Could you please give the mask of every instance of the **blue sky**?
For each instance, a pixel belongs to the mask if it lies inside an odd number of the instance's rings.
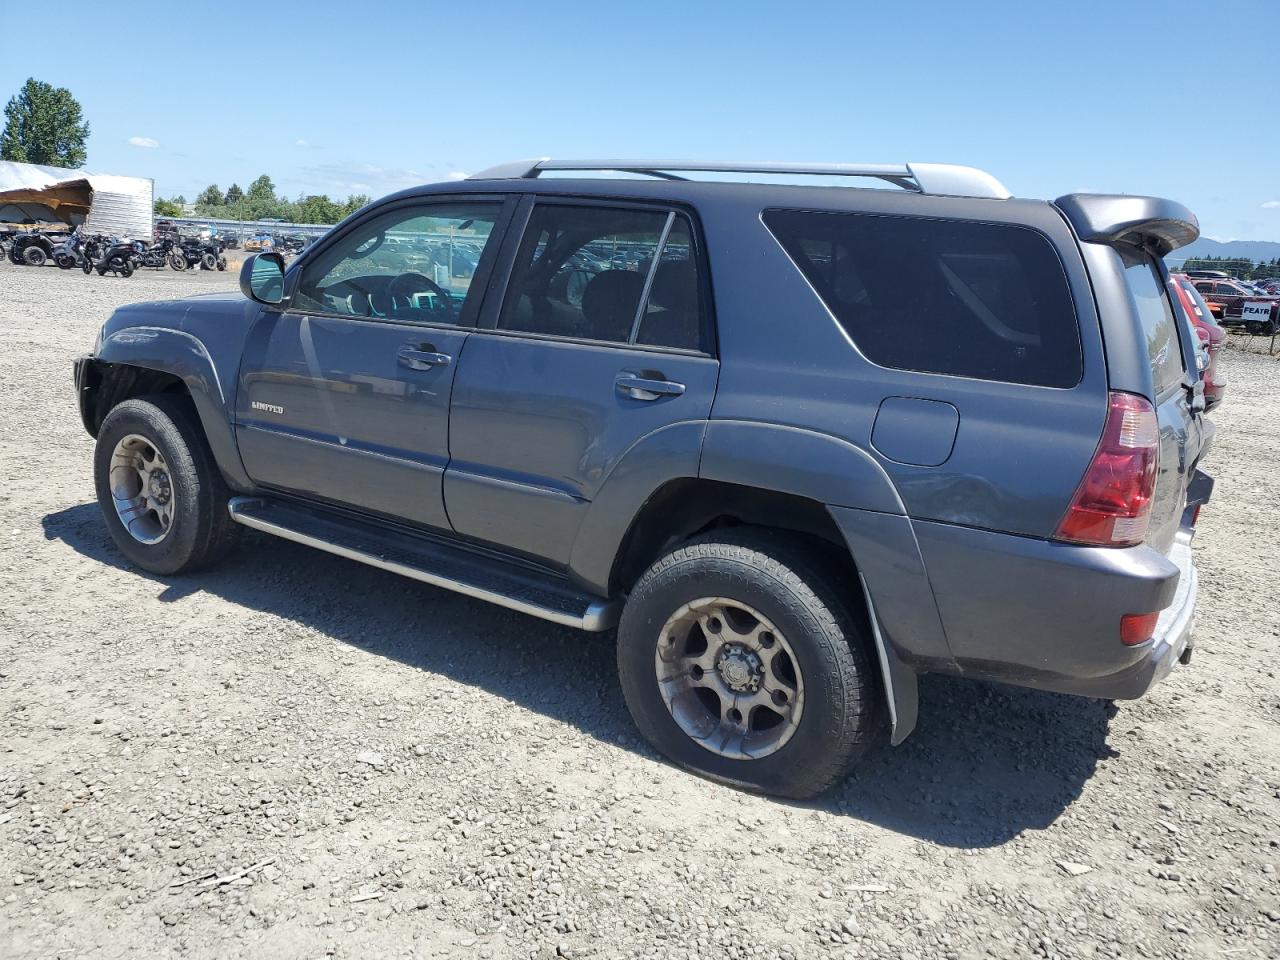
[[[1050,198],[1078,189],[1165,195],[1184,201],[1199,215],[1204,233],[1218,239],[1280,240],[1280,0],[1140,3],[1135,0],[782,3],[729,2],[454,2],[158,3],[88,4],[51,29],[48,4],[0,0],[0,99],[7,100],[29,75],[72,89],[92,124],[87,167],[97,171],[154,177],[158,195],[193,195],[210,182],[243,186],[266,171],[286,193],[379,194],[520,157],[676,157],[752,160],[959,162],[988,168],[1017,195]]]

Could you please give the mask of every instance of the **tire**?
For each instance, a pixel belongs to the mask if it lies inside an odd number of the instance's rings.
[[[216,267],[218,271],[225,271],[227,268],[227,260],[225,256],[218,256],[216,263]]]
[[[239,527],[231,520],[226,507],[230,493],[214,461],[189,400],[180,396],[158,394],[124,401],[109,412],[99,431],[94,454],[95,491],[109,531],[117,546],[131,563],[154,574],[168,575],[195,572],[219,560],[238,541]],[[131,521],[139,534],[131,533],[121,518],[112,489],[112,465],[119,462],[116,449],[134,437],[150,447],[163,464],[171,514],[167,525],[153,523],[156,513],[134,511]]]
[[[48,258],[46,252],[41,248],[37,246],[28,246],[23,252],[23,260],[26,265],[38,267],[45,265]]]
[[[90,257],[86,254],[81,264],[82,271],[86,275],[90,275],[93,271],[94,265]]]
[[[201,257],[200,263],[203,269],[208,270],[215,270],[217,267],[217,259],[214,254],[205,252]]]
[[[73,257],[64,254],[55,257],[55,264],[61,269],[66,270],[70,269],[75,265],[75,261]]]
[[[186,260],[184,255],[180,252],[174,251],[169,254],[168,261],[170,267],[175,271],[180,272],[186,270]]]
[[[844,778],[882,732],[879,683],[861,622],[840,600],[833,581],[819,572],[823,547],[767,530],[747,527],[706,536],[674,548],[649,568],[630,593],[618,631],[618,667],[623,694],[637,727],[658,750],[679,765],[704,776],[753,791],[799,799],[814,797]],[[716,742],[741,699],[725,700],[730,681],[755,676],[761,686],[750,697],[791,693],[790,720],[748,735],[757,741],[734,756],[703,745]],[[708,677],[712,704],[719,700],[719,722],[700,689],[677,691],[684,707],[668,707],[672,688],[701,668],[675,667],[658,648],[682,631],[680,616],[703,619],[720,634],[690,629],[688,636],[706,637],[704,656],[716,661],[715,675]],[[791,686],[770,676],[782,657],[775,655],[772,667],[761,666],[758,658],[736,674],[727,672],[722,658],[729,649],[749,658],[743,647],[725,640],[746,630],[761,638],[755,652],[762,654],[764,645],[784,649],[793,669]],[[750,610],[758,622],[736,614],[734,628],[717,627],[718,618],[706,619],[706,610],[731,610],[735,602]],[[717,732],[696,740],[675,717],[678,712],[687,718],[699,713]],[[749,731],[773,709],[767,702],[762,710],[752,707],[744,720]],[[728,605],[707,607],[698,603],[704,598],[724,599]],[[671,671],[664,683],[659,681],[659,670]]]
[[[127,260],[119,269],[120,274],[126,278],[130,277],[134,271],[134,267],[132,263]]]

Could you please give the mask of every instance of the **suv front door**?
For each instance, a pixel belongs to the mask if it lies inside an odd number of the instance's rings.
[[[486,304],[484,322],[469,339],[455,381],[450,416],[451,460],[445,478],[445,500],[453,526],[460,533],[557,564],[567,564],[578,528],[593,498],[625,453],[646,436],[679,422],[707,420],[720,368],[712,353],[708,288],[693,224],[685,213],[661,207],[550,199],[525,202],[515,220],[526,223],[518,238],[513,227],[503,265],[509,277],[501,304]]]
[[[304,259],[283,309],[264,311],[251,331],[242,361],[236,428],[240,452],[248,475],[262,486],[427,526],[448,529],[442,498],[442,475],[448,460],[448,406],[459,354],[475,319],[507,211],[501,199],[413,200],[374,212]]]

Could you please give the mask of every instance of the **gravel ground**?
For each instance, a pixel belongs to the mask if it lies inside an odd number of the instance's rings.
[[[0,504],[0,957],[35,957],[890,957],[1280,957],[1280,609],[1272,576],[1280,549],[1280,361],[1233,349],[1224,358],[1232,382],[1211,464],[1219,485],[1197,541],[1203,583],[1196,657],[1141,702],[1120,705],[941,678],[923,680],[921,726],[901,748],[884,750],[820,803],[798,805],[745,795],[673,769],[637,740],[621,700],[610,643],[279,541],[256,537],[215,573],[167,580],[129,569],[111,545],[91,496],[90,447],[74,406],[70,364],[114,305],[234,285],[234,274],[141,273],[127,280],[0,265],[0,446],[5,481]]]

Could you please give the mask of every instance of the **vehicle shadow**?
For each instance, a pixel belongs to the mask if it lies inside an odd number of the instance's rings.
[[[474,686],[575,727],[593,737],[656,758],[657,754],[635,734],[618,686],[611,638],[593,637],[265,535],[247,532],[245,546],[214,571],[183,577],[158,577],[133,569],[110,541],[96,504],[85,503],[43,517],[45,538],[60,541],[90,559],[131,571],[156,585],[158,602],[169,602],[204,591],[248,608],[295,621],[336,641]],[[924,677],[921,682],[921,721],[903,745],[874,752],[847,781],[807,807],[850,817],[950,847],[973,848],[1002,844],[1024,831],[1049,826],[1080,793],[1099,760],[1115,755],[1107,745],[1108,709],[1099,701],[941,677]]]

